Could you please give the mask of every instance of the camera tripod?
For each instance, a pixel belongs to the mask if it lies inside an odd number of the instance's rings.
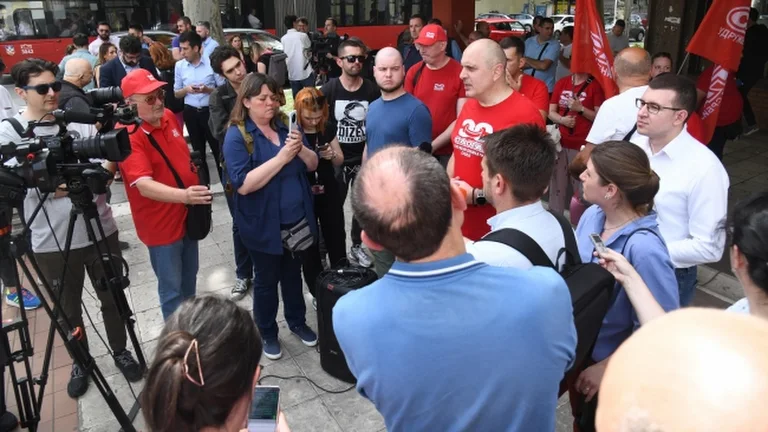
[[[39,296],[41,304],[51,321],[41,372],[39,378],[33,378],[29,361],[34,352],[29,335],[29,331],[21,293],[19,295],[21,318],[5,325],[3,329],[7,334],[14,330],[19,332],[20,349],[10,353],[9,364],[24,362],[25,377],[17,379],[14,366],[9,368],[16,398],[21,426],[36,432],[40,419],[40,411],[47,382],[54,338],[54,330],[58,332],[71,356],[84,372],[86,376],[91,378],[121,426],[123,432],[136,432],[132,422],[140,408],[137,400],[127,414],[124,410],[83,342],[84,329],[79,327],[73,328],[68,318],[62,311],[60,296],[66,294],[64,283],[75,224],[78,216],[83,216],[88,236],[92,240],[105,275],[100,281],[93,281],[94,289],[107,290],[112,294],[117,311],[125,326],[142,370],[146,370],[146,362],[134,329],[135,321],[123,290],[128,286],[127,265],[122,261],[123,266],[118,266],[105,240],[101,245],[96,240],[106,238],[91,191],[81,177],[67,181],[69,196],[72,203],[64,252],[64,270],[56,291],[44,277],[27,240],[31,222],[43,207],[47,193],[43,198],[20,233],[1,240],[7,242],[11,254],[36,292],[43,294],[29,267],[38,275],[45,294]],[[20,281],[18,270],[14,265],[15,280]],[[101,237],[96,237],[92,221],[96,226]],[[36,394],[34,385],[40,386]],[[29,265],[24,261],[25,256],[29,260]],[[53,309],[46,297],[53,303]]]

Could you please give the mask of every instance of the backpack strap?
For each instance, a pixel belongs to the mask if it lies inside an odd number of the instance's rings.
[[[550,42],[547,42],[542,48],[537,58],[537,61],[540,61]],[[533,69],[531,74],[532,78],[534,75],[535,77],[536,69]]]
[[[574,231],[569,221],[564,216],[551,211],[550,212],[556,219],[560,225],[564,236],[565,248],[560,253],[566,252],[566,261],[565,263],[569,265],[582,264]],[[559,262],[559,255],[558,260]]]
[[[535,266],[539,266],[555,268],[555,266],[540,246],[528,235],[516,229],[509,228],[506,228],[491,232],[484,236],[480,241],[492,241],[501,243],[511,248],[516,250],[523,255]]]
[[[637,128],[637,124],[636,122],[627,134],[626,134],[622,140],[625,141],[629,142],[634,133],[636,132]]]
[[[425,67],[426,67],[426,64],[423,60],[421,65],[414,75],[412,82],[413,88],[415,94],[416,88],[416,86],[419,79],[422,74]]]
[[[238,129],[242,135],[244,139],[246,148],[249,154],[252,155],[254,151],[254,141],[252,135],[246,131],[244,125],[244,121],[237,124]]]
[[[34,137],[32,130],[27,129],[25,130],[21,124],[16,118],[12,117],[4,118],[3,121],[9,122],[12,126],[18,135],[22,138],[30,138]]]

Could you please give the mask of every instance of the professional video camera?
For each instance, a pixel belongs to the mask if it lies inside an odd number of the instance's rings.
[[[113,175],[98,163],[94,163],[90,159],[104,159],[117,162],[125,160],[131,151],[127,128],[114,129],[118,122],[127,125],[140,125],[136,105],[126,105],[121,90],[118,86],[93,90],[88,93],[93,105],[88,113],[72,111],[56,110],[50,113],[54,120],[30,122],[26,130],[19,134],[24,138],[16,143],[0,143],[0,154],[3,164],[12,159],[16,161],[1,169],[9,170],[23,179],[27,188],[37,188],[42,192],[55,192],[59,185],[75,178],[84,179],[92,192],[97,194],[106,193],[106,185]],[[67,123],[102,124],[96,136],[88,137],[80,137],[78,133],[67,130]],[[58,135],[33,137],[32,132],[35,127],[59,125]],[[0,192],[0,196],[6,195]]]
[[[340,43],[348,37],[347,33],[341,36],[334,34],[332,36],[324,35],[319,32],[310,32],[309,35],[311,43],[312,61],[312,66],[314,71],[319,78],[321,82],[325,82],[328,76],[333,77],[340,75],[340,70],[333,59],[328,58],[328,54],[336,56]]]

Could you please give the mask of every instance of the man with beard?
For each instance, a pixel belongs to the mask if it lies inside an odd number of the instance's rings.
[[[463,235],[471,240],[478,240],[490,230],[486,221],[495,214],[494,208],[488,204],[482,189],[481,161],[484,156],[483,137],[518,124],[534,124],[544,128],[545,123],[539,111],[531,100],[508,86],[506,79],[506,56],[499,44],[489,39],[482,39],[473,43],[466,49],[462,58],[462,71],[460,76],[463,81],[468,99],[456,121],[451,137],[454,150],[452,158],[448,165],[448,174],[458,182],[464,191],[468,204],[462,229]]]
[[[363,156],[363,163],[375,153],[389,145],[403,145],[413,147],[419,147],[425,144],[426,149],[431,151],[432,129],[432,121],[428,108],[414,96],[404,90],[405,69],[401,55],[395,48],[387,47],[379,51],[375,60],[374,74],[377,84],[381,90],[381,97],[371,104],[367,124],[368,139]],[[380,278],[387,272],[394,262],[395,257],[391,252],[384,250],[373,250],[374,269]]]
[[[99,74],[99,86],[102,88],[116,86],[120,86],[123,78],[132,71],[140,68],[149,71],[159,81],[159,75],[151,57],[142,55],[142,44],[141,40],[134,36],[126,35],[120,41],[120,52],[118,56],[101,66]]]
[[[97,31],[99,36],[92,42],[88,46],[88,51],[94,56],[98,57],[99,51],[100,46],[105,42],[110,42],[117,47],[119,46],[120,40],[117,36],[111,36],[111,28],[109,22],[103,21],[98,23]]]
[[[405,73],[413,66],[422,61],[421,55],[415,44],[415,42],[419,35],[422,29],[426,24],[426,20],[422,15],[416,14],[410,18],[409,25],[409,30],[411,38],[414,42],[408,45],[403,48],[402,57],[404,60]]]
[[[337,168],[337,178],[341,185],[342,203],[346,198],[349,187],[359,171],[366,142],[366,120],[369,104],[378,98],[380,94],[374,83],[361,77],[362,68],[367,56],[367,48],[359,39],[351,38],[340,43],[336,62],[343,72],[340,77],[329,80],[320,90],[328,101],[329,111],[329,128],[337,129],[337,137],[344,155],[344,161],[341,167]],[[353,216],[351,232],[352,246],[349,253],[349,259],[352,264],[368,267],[372,265],[371,259],[362,248],[361,230],[357,221]]]

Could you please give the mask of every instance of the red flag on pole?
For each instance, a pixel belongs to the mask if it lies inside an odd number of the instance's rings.
[[[598,13],[595,0],[577,0],[572,53],[570,70],[575,73],[590,73],[600,84],[607,99],[619,93],[612,72],[613,57],[600,15]]]
[[[693,38],[686,49],[689,53],[698,55],[713,62],[714,68],[706,98],[703,105],[699,111],[702,121],[704,143],[708,143],[713,135],[720,109],[727,80],[732,79],[731,74],[737,71],[741,58],[749,13],[750,0],[714,0]]]

